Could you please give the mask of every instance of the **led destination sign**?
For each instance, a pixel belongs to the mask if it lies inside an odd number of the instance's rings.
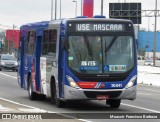
[[[90,31],[124,31],[125,29],[125,28],[124,24],[104,24],[100,23],[102,24],[98,24],[94,23],[96,24],[76,24],[76,31],[80,31],[78,32],[83,31],[85,32]]]

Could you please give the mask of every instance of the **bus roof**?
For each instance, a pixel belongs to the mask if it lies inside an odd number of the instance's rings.
[[[61,23],[62,24],[66,25],[67,22],[80,21],[87,21],[85,22],[89,21],[87,22],[92,21],[93,21],[97,22],[95,21],[101,22],[105,21],[112,22],[118,22],[116,23],[121,22],[125,22],[132,23],[132,22],[131,20],[119,19],[102,18],[71,18],[69,19],[63,19],[48,21],[37,22],[33,23],[29,23],[21,26],[21,30],[25,29],[29,29],[27,30],[31,29],[46,28],[50,26],[53,27],[50,25],[59,25],[59,27]]]
[[[21,26],[20,30],[21,28],[21,30],[26,29],[30,29],[44,27],[48,27],[49,21],[43,21],[41,22],[29,23]]]

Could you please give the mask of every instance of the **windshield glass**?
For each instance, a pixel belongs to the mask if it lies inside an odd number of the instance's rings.
[[[1,60],[9,60],[16,61],[16,58],[14,56],[10,55],[2,55],[1,58]]]
[[[70,68],[75,71],[81,73],[97,74],[102,73],[108,74],[109,73],[121,73],[126,72],[132,68],[133,68],[134,64],[134,57],[133,38],[130,36],[82,36],[69,36],[68,38],[69,42],[68,57],[68,63]]]

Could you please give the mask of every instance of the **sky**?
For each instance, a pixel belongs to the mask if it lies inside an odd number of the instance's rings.
[[[4,29],[11,28],[15,25],[17,29],[22,25],[28,23],[37,22],[42,21],[51,20],[51,0],[0,0],[0,28],[6,28]],[[154,10],[155,8],[155,0],[104,0],[104,4],[103,5],[104,7],[103,12],[106,17],[109,17],[109,3],[122,2],[122,3],[127,2],[141,2],[142,4],[142,10]],[[61,15],[62,18],[74,18],[75,16],[75,10],[76,6],[75,2],[71,2],[74,0],[60,0],[62,1],[61,8],[62,8]],[[142,23],[140,26],[141,28],[145,28],[150,30],[154,30],[154,17],[149,17],[151,18],[145,17],[142,18]],[[101,13],[101,0],[94,0],[94,15],[100,15]],[[77,2],[77,16],[80,16],[81,14],[81,0],[76,0]],[[61,17],[60,16],[60,1],[58,0],[57,9],[57,18]],[[160,30],[160,23],[158,23],[159,20],[160,22],[160,17],[157,17],[157,26],[157,30]],[[55,6],[53,5],[53,18],[55,18]],[[160,0],[156,0],[158,1],[157,9],[160,10]],[[53,4],[54,3],[55,0],[53,0]]]

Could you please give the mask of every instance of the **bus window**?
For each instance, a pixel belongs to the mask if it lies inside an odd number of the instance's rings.
[[[45,30],[44,33],[43,47],[42,51],[42,55],[46,55],[55,54],[56,52],[56,46],[57,34],[57,30]]]
[[[34,54],[34,50],[35,44],[36,35],[35,31],[29,31],[28,33],[28,37],[26,51],[27,49],[27,54],[32,55]]]

